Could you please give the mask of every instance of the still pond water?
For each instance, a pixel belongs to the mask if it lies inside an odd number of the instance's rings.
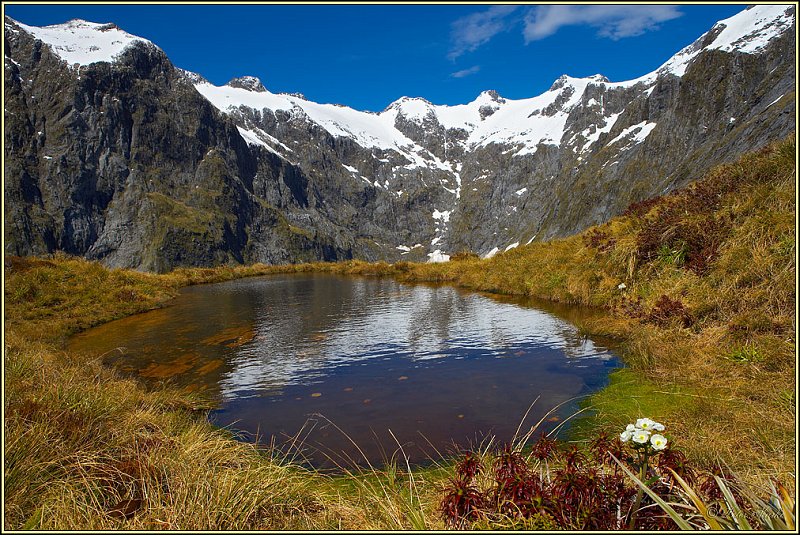
[[[187,288],[166,308],[112,322],[73,337],[69,349],[103,356],[104,361],[152,383],[167,382],[203,392],[219,402],[211,417],[214,423],[236,432],[241,439],[281,445],[300,444],[306,460],[319,468],[365,462],[380,463],[397,451],[397,439],[412,462],[422,462],[480,441],[489,434],[505,442],[513,436],[531,402],[539,398],[522,426],[523,433],[559,403],[568,402],[546,418],[543,428],[552,429],[577,410],[580,397],[606,386],[609,373],[621,363],[600,339],[588,339],[571,323],[589,311],[489,296],[445,286],[404,285],[392,280],[304,274],[253,278]]]

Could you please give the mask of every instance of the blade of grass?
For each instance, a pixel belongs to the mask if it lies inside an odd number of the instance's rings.
[[[532,409],[538,400],[539,400],[540,396],[537,396],[534,400],[529,406],[519,423],[517,428],[512,438],[511,443],[515,444],[520,431],[525,420]]]
[[[724,529],[717,518],[710,512],[708,507],[702,500],[686,482],[686,481],[671,469],[668,469],[677,482],[678,482],[699,512],[709,524],[710,529],[715,530],[722,530]]]
[[[793,530],[795,529],[795,504],[785,487],[779,483],[777,483],[778,489],[782,498],[779,500],[784,517],[784,520],[788,529]]]
[[[720,477],[714,476],[718,486],[723,494],[725,504],[729,514],[734,522],[738,529],[747,530],[752,530],[751,526],[745,517],[744,513],[736,502],[733,495]]]
[[[628,476],[662,508],[673,520],[681,530],[694,530],[690,524],[670,505],[649,488],[632,472],[620,461],[613,454],[609,454]]]

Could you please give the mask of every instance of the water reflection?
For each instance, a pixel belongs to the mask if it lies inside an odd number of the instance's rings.
[[[611,352],[582,335],[572,324],[555,314],[508,299],[495,299],[445,286],[410,286],[384,279],[349,278],[329,275],[295,275],[241,280],[186,289],[169,308],[113,322],[72,338],[71,349],[106,355],[108,361],[149,381],[169,381],[195,389],[203,389],[221,402],[214,416],[216,422],[268,438],[296,436],[312,414],[322,413],[355,440],[376,461],[382,454],[388,428],[403,440],[440,447],[491,433],[508,440],[531,401],[540,396],[532,421],[557,404],[604,386],[608,371],[619,364]],[[319,417],[305,441],[327,451],[355,455],[349,440]],[[573,402],[554,417],[559,420],[576,407]],[[406,452],[418,460],[425,456],[421,450]],[[325,465],[324,456],[317,455],[313,462]]]

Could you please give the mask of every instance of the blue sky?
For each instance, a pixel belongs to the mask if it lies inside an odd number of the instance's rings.
[[[149,39],[162,48],[175,65],[199,73],[219,86],[235,76],[257,75],[271,92],[300,92],[313,101],[345,104],[361,110],[379,111],[401,96],[421,96],[436,104],[459,104],[471,101],[483,90],[493,89],[509,99],[527,98],[544,92],[561,73],[579,77],[600,73],[615,81],[635,78],[654,70],[676,52],[705,32],[717,21],[744,10],[745,4],[679,5],[371,5],[18,5],[5,3],[5,14],[29,25],[49,25],[77,17],[96,22],[113,22],[129,33]]]

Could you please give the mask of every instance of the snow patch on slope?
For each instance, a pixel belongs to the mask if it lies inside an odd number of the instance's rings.
[[[723,30],[706,49],[717,49],[729,52],[734,50],[745,53],[751,54],[760,52],[772,40],[794,24],[795,18],[789,11],[790,5],[756,5],[717,24],[726,26]]]
[[[622,112],[619,113],[610,115],[610,116],[604,119],[604,123],[602,127],[593,126],[581,132],[581,133],[586,139],[586,143],[581,152],[587,152],[593,144],[597,142],[602,134],[610,132]]]
[[[450,259],[450,255],[444,253],[438,249],[426,255],[429,257],[428,263],[448,262]]]
[[[436,208],[432,214],[433,219],[443,221],[444,223],[448,223],[449,221],[451,211],[439,211]]]
[[[284,155],[268,144],[265,140],[271,141],[290,151],[290,149],[270,135],[258,128],[252,130],[243,128],[237,125],[237,129],[242,137],[248,144],[262,147],[290,163],[295,164]]]
[[[99,62],[112,62],[126,49],[135,43],[140,42],[155,46],[151,42],[139,37],[134,36],[125,32],[112,23],[102,24],[75,19],[65,23],[42,27],[29,26],[15,21],[21,28],[49,46],[53,52],[70,65],[78,64],[83,66]]]
[[[657,123],[649,123],[644,121],[626,128],[616,137],[608,143],[609,146],[623,139],[630,138],[627,143],[630,145],[634,145],[640,143],[645,140],[655,127]]]
[[[484,255],[483,256],[482,258],[486,259],[494,257],[499,251],[499,247],[494,247]]]

